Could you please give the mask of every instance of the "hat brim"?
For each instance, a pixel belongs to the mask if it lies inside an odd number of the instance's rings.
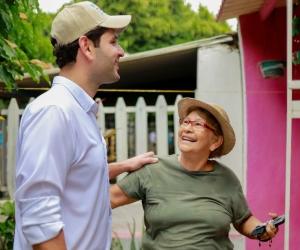
[[[120,15],[116,16],[109,16],[102,22],[98,25],[102,27],[115,29],[117,34],[119,34],[125,31],[125,30],[131,21],[131,15]]]
[[[218,106],[215,104],[209,104],[193,98],[182,98],[178,103],[178,113],[180,118],[182,118],[186,117],[188,108],[192,107],[193,106],[205,109],[206,110],[210,113],[216,118],[220,125],[223,133],[224,139],[222,154],[225,155],[229,153],[233,148],[235,144],[236,140],[235,134],[233,129],[229,122],[224,118],[224,116],[213,106]]]

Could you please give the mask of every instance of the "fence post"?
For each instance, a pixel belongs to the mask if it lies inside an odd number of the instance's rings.
[[[19,118],[19,108],[17,102],[15,98],[12,98],[8,107],[7,124],[8,129],[7,138],[7,184],[8,192],[10,199],[13,199],[14,195],[15,187],[15,178],[16,156],[16,148],[18,133],[20,116]]]
[[[32,96],[29,100],[28,104],[34,101],[36,99],[33,97]]]
[[[126,106],[123,98],[119,97],[116,104],[115,122],[116,132],[116,157],[117,161],[127,160],[128,156],[128,146],[127,141],[128,143],[127,136],[128,138],[127,131],[127,115]],[[126,176],[126,173],[120,174],[122,175],[117,176],[117,180],[119,180]]]
[[[103,104],[100,98],[96,98],[96,100],[95,100],[98,104],[99,106],[97,114],[97,120],[96,118],[97,124],[98,126],[102,134],[102,136],[105,132],[105,114]]]
[[[5,121],[2,121],[2,159],[1,178],[2,183],[1,184],[2,186],[6,186],[7,187],[7,151],[7,131],[8,133],[7,124],[7,120],[3,120]]]
[[[174,113],[173,117],[174,121],[173,119],[174,125],[174,140],[175,154],[181,154],[181,153],[178,147],[178,137],[179,121],[179,117],[177,105],[180,99],[182,99],[182,95],[177,95],[174,106]]]
[[[143,97],[139,97],[136,105],[135,126],[135,155],[138,155],[144,153],[148,151],[148,139],[147,135],[148,131],[147,124],[148,124],[147,119],[146,104]]]
[[[165,99],[163,95],[159,95],[156,104],[156,140],[157,150],[156,154],[161,155],[168,155],[168,121],[167,104]]]

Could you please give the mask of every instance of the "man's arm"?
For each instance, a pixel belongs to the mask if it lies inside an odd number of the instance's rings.
[[[33,250],[54,250],[52,249],[59,250],[67,250],[65,243],[64,234],[62,229],[57,236],[49,240],[32,246],[33,248]]]
[[[110,163],[108,164],[109,170],[109,179],[113,179],[114,178],[118,175],[125,172],[131,172],[136,170],[147,164],[150,164],[155,163],[159,160],[157,158],[153,158],[154,154],[154,152],[146,152],[148,153],[141,154],[132,158],[119,162]]]

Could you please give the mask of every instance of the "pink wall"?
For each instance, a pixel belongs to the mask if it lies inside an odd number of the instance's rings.
[[[253,214],[263,221],[269,220],[268,212],[275,212],[281,215],[285,213],[285,176],[286,154],[286,76],[275,79],[264,79],[261,74],[258,67],[258,63],[263,60],[274,59],[286,59],[286,8],[279,8],[266,21],[262,22],[257,12],[239,17],[239,23],[242,37],[240,47],[243,51],[244,59],[245,88],[247,129],[247,191],[246,196]],[[291,205],[290,238],[290,249],[299,249],[300,244],[299,229],[300,218],[297,213],[300,208],[300,167],[298,163],[300,162],[300,121],[296,119],[293,124],[292,182]],[[284,250],[284,226],[280,226],[280,230],[272,244],[270,249],[268,243],[262,243],[262,247],[258,247],[258,241],[246,240],[246,250],[265,249]]]

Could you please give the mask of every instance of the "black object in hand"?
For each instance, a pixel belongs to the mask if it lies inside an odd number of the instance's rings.
[[[266,222],[261,225],[256,227],[251,233],[251,235],[256,236],[254,235],[259,235],[263,234],[266,230],[266,226],[269,221],[267,222]],[[285,222],[285,215],[281,215],[283,216],[280,216],[270,221],[273,225],[277,227]]]

